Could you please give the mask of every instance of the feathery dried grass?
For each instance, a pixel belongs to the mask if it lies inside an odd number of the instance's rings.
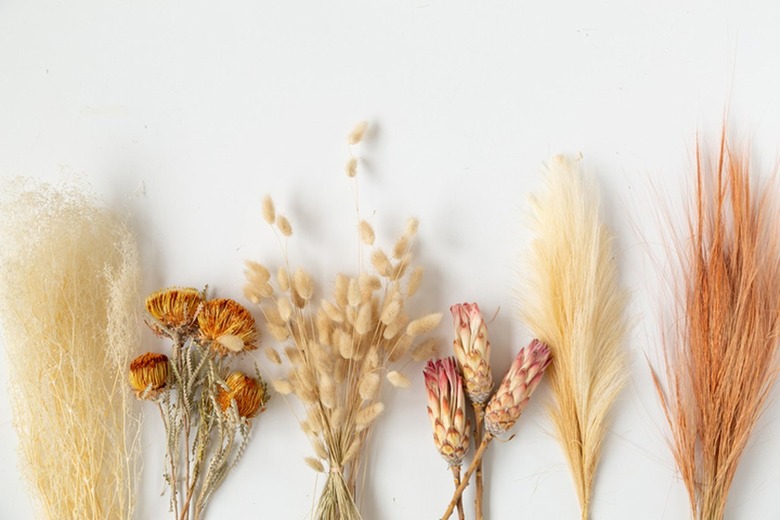
[[[520,314],[535,336],[551,347],[553,355],[550,377],[555,403],[551,409],[551,416],[570,466],[584,518],[589,516],[592,489],[611,407],[624,384],[627,374],[625,355],[621,347],[627,328],[623,313],[628,296],[618,283],[618,272],[613,250],[613,236],[599,217],[599,193],[593,182],[584,177],[578,160],[556,155],[549,165],[546,194],[532,199],[533,230],[537,233],[529,255],[528,275]]]
[[[138,325],[137,306],[138,259],[133,237],[117,218],[74,187],[58,190],[46,185],[19,185],[4,204],[2,275],[0,279],[0,299],[9,363],[9,387],[21,458],[21,470],[32,490],[38,517],[51,519],[98,520],[131,518],[136,500],[136,481],[139,470],[139,415],[126,380],[126,367],[137,344]]]
[[[286,379],[273,381],[274,387],[279,393],[296,395],[305,405],[306,417],[301,426],[311,441],[316,457],[307,459],[307,464],[317,471],[325,471],[327,478],[314,515],[319,520],[359,520],[357,485],[364,477],[365,461],[363,455],[372,426],[386,406],[379,400],[385,379],[395,386],[408,386],[408,379],[397,371],[388,371],[391,364],[408,358],[422,349],[427,354],[435,351],[436,342],[424,340],[424,334],[434,328],[441,318],[441,314],[432,314],[413,321],[406,312],[408,300],[419,285],[423,270],[415,269],[411,276],[406,273],[417,228],[416,221],[409,225],[397,241],[391,258],[375,244],[376,236],[372,227],[358,215],[358,231],[361,263],[357,276],[337,274],[331,299],[315,295],[318,285],[304,269],[292,269],[286,253],[278,284],[253,275],[259,268],[247,269],[247,295],[260,295],[257,301],[270,331],[281,344],[290,367]],[[359,125],[349,138],[350,143],[357,144],[365,131],[365,125]],[[365,256],[370,256],[373,272],[361,269]],[[274,230],[278,238],[288,235],[280,228],[278,216]],[[416,339],[424,341],[418,348],[414,344]],[[364,254],[363,247],[370,247],[370,253]],[[349,178],[356,173],[347,168]],[[288,308],[287,298],[295,304]],[[292,281],[287,277],[293,271]],[[270,283],[270,292],[264,289]]]
[[[774,203],[777,192],[776,185],[769,183],[756,188],[751,183],[750,168],[744,152],[728,148],[724,132],[721,137],[719,153],[714,162],[704,162],[697,148],[697,160],[695,202],[688,218],[686,239],[678,243],[679,276],[676,285],[676,314],[671,325],[672,337],[665,337],[665,382],[654,369],[654,382],[671,430],[670,444],[688,494],[694,518],[705,520],[722,519],[728,495],[739,461],[777,375],[777,340],[780,322],[780,248],[777,232],[780,227],[780,216]]]

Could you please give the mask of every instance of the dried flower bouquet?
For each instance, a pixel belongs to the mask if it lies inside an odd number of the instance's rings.
[[[165,479],[171,492],[171,510],[177,520],[200,519],[212,495],[241,457],[248,443],[252,419],[263,410],[269,396],[264,382],[258,373],[254,378],[230,368],[230,363],[237,354],[256,348],[257,336],[254,319],[244,307],[230,299],[207,299],[204,292],[189,288],[172,287],[154,293],[145,300],[149,327],[159,336],[171,340],[171,355],[144,353],[130,364],[129,381],[138,398],[154,402],[159,409],[166,435]]]
[[[374,228],[358,215],[360,248],[369,247],[371,272],[360,268],[355,276],[337,274],[332,297],[319,299],[315,295],[315,282],[309,273],[301,268],[293,269],[286,254],[274,277],[265,265],[247,261],[245,296],[260,307],[270,332],[281,345],[289,366],[288,377],[274,381],[274,387],[280,394],[295,394],[305,406],[306,418],[300,424],[313,446],[314,456],[306,459],[309,466],[327,475],[314,515],[318,520],[355,520],[361,518],[358,506],[358,495],[366,443],[372,425],[385,408],[380,396],[383,379],[398,387],[408,387],[409,379],[389,366],[411,357],[419,361],[429,358],[436,350],[436,339],[414,343],[438,325],[442,314],[430,314],[413,320],[407,312],[407,304],[419,287],[423,272],[421,267],[413,268],[411,247],[417,231],[417,221],[412,219],[389,253],[376,246]],[[281,240],[292,236],[292,228],[288,220],[278,213],[271,198],[266,196],[263,202],[263,217]],[[367,128],[362,123],[347,137],[350,145],[359,144]],[[358,162],[353,155],[345,168],[348,177],[355,179]],[[270,347],[265,353],[273,363],[281,364],[281,355]]]
[[[456,336],[453,344],[457,359],[430,360],[424,371],[428,402],[428,413],[434,432],[434,444],[452,470],[456,490],[441,520],[448,519],[456,507],[460,520],[466,518],[461,496],[476,471],[475,515],[478,520],[483,519],[482,502],[483,487],[481,478],[482,458],[490,442],[496,437],[509,431],[519,418],[551,360],[549,348],[535,339],[529,346],[520,350],[497,391],[492,395],[493,385],[489,359],[490,345],[487,335],[487,328],[477,304],[464,303],[451,306]],[[466,415],[466,400],[471,402],[475,416],[474,436],[476,452],[465,474],[461,477],[461,465],[468,450],[470,425]]]

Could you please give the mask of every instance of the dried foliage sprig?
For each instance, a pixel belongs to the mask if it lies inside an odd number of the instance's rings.
[[[780,215],[775,204],[779,192],[774,182],[755,187],[745,153],[728,148],[724,130],[718,155],[711,161],[704,160],[698,147],[695,198],[682,239],[676,244],[679,264],[673,321],[667,324],[672,336],[665,336],[665,366],[662,378],[654,369],[653,377],[671,432],[670,446],[688,492],[693,516],[701,520],[723,519],[728,495],[739,461],[778,374],[777,341],[780,325],[780,246],[777,233],[780,228]]]
[[[486,406],[484,419],[486,432],[477,448],[471,463],[461,480],[441,520],[448,519],[459,502],[463,492],[468,485],[471,477],[481,462],[482,458],[490,443],[497,436],[507,433],[515,424],[521,415],[531,396],[541,380],[552,359],[550,349],[540,341],[534,339],[526,348],[521,348],[498,389]]]
[[[532,199],[532,227],[536,234],[531,248],[520,313],[530,330],[553,350],[554,361],[550,376],[555,401],[551,415],[573,476],[584,519],[589,517],[592,489],[611,407],[624,384],[627,375],[625,355],[621,347],[627,328],[624,316],[627,294],[619,284],[612,235],[599,217],[599,193],[594,183],[584,178],[579,160],[557,155],[549,164],[546,194]]]
[[[135,407],[131,390],[123,383],[126,365],[137,345],[140,320],[137,314],[139,265],[134,237],[117,216],[99,206],[76,187],[57,189],[47,185],[21,184],[2,206],[2,264],[0,280],[0,301],[9,366],[9,391],[21,458],[21,470],[31,489],[38,518],[85,520],[130,520],[136,503],[137,476],[140,468],[140,416]]]
[[[244,307],[231,299],[207,299],[204,292],[189,288],[172,287],[152,293],[146,300],[149,327],[159,336],[172,340],[171,355],[146,353],[133,360],[129,368],[129,381],[138,398],[154,402],[159,409],[166,435],[166,454],[164,476],[171,493],[171,510],[177,520],[200,519],[213,494],[242,456],[250,439],[251,419],[263,410],[269,397],[266,386],[259,374],[254,378],[230,368],[230,363],[237,354],[256,348],[257,336],[254,319]]]
[[[270,332],[280,344],[289,366],[287,377],[274,382],[275,389],[282,394],[293,394],[300,399],[306,409],[306,418],[300,424],[313,446],[314,456],[305,460],[314,470],[328,474],[315,513],[315,518],[329,520],[353,520],[361,518],[357,503],[357,486],[365,463],[363,455],[371,427],[386,405],[379,399],[382,381],[386,379],[395,386],[408,387],[408,379],[398,371],[390,371],[389,366],[410,357],[420,362],[435,353],[436,340],[420,340],[438,325],[442,314],[430,314],[413,320],[407,312],[407,304],[420,286],[422,267],[413,268],[411,248],[417,231],[417,220],[411,219],[389,254],[375,244],[376,236],[372,226],[358,215],[358,232],[361,248],[370,247],[370,271],[359,269],[357,276],[337,275],[332,298],[315,299],[315,282],[308,272],[300,268],[293,269],[285,250],[283,263],[273,277],[270,270],[259,263],[247,262],[245,295],[252,302],[259,305]],[[266,195],[263,201],[263,217],[281,240],[293,234],[289,221],[277,212],[272,199]],[[349,145],[359,144],[366,131],[366,124],[361,124],[348,136]],[[358,161],[353,155],[347,164],[346,173],[356,183]],[[281,363],[281,357],[275,349],[267,349],[266,354],[272,362]]]

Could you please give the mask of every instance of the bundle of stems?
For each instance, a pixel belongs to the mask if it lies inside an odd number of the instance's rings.
[[[573,476],[584,520],[589,517],[592,490],[608,421],[608,414],[625,381],[627,373],[625,355],[621,348],[627,327],[623,312],[627,302],[627,292],[620,286],[612,235],[600,218],[598,190],[593,182],[584,178],[579,160],[557,155],[550,163],[547,179],[547,193],[531,200],[533,225],[536,236],[532,244],[521,305],[521,315],[530,330],[552,349],[554,360],[550,376],[555,403],[551,409],[551,415]]]
[[[463,520],[464,516],[461,500],[462,493],[469,484],[471,477],[481,465],[483,456],[493,439],[508,432],[518,420],[551,361],[551,354],[549,348],[538,340],[533,340],[527,347],[521,348],[498,389],[487,403],[483,416],[485,431],[477,447],[471,463],[463,475],[456,479],[456,489],[441,520],[448,520],[456,506],[459,511],[459,518]],[[426,370],[426,383],[429,399],[429,415],[434,426],[434,439],[440,451],[450,463],[454,455],[458,456],[456,460],[459,464],[468,447],[467,426],[461,421],[447,419],[447,413],[456,410],[466,410],[460,399],[462,395],[457,392],[451,391],[438,395],[428,382],[431,368],[440,373],[439,380],[443,375],[452,380],[458,379],[448,374],[452,365],[445,360],[429,364]],[[446,442],[442,443],[440,433],[442,424],[448,424]],[[437,399],[441,402],[443,396],[450,401],[436,405]],[[477,509],[477,514],[481,515],[481,511]],[[455,450],[447,449],[456,446]]]
[[[780,246],[777,233],[780,228],[780,215],[775,204],[778,190],[773,182],[754,186],[745,152],[728,147],[724,129],[717,156],[706,162],[697,146],[695,198],[681,240],[676,244],[679,264],[673,320],[665,328],[672,332],[664,335],[665,361],[661,375],[653,369],[654,382],[671,431],[670,445],[688,493],[693,517],[702,520],[723,519],[729,492],[738,464],[777,375],[777,341],[780,323]]]
[[[254,319],[244,307],[231,299],[207,299],[205,293],[189,288],[172,287],[154,293],[146,299],[146,309],[150,319],[148,324],[157,335],[171,340],[171,356],[148,352],[138,357],[130,364],[129,381],[138,398],[155,402],[162,419],[166,438],[165,479],[171,492],[170,507],[176,520],[200,519],[213,494],[242,456],[249,442],[252,418],[263,411],[269,396],[262,378],[256,372],[255,379],[229,366],[237,354],[256,348],[257,335]]]
[[[416,342],[438,325],[442,314],[431,314],[412,320],[406,309],[409,299],[417,292],[423,272],[420,267],[412,268],[412,245],[417,229],[417,221],[411,219],[389,254],[375,245],[374,228],[358,214],[361,254],[364,247],[370,247],[371,272],[360,268],[355,276],[337,275],[332,297],[315,301],[315,281],[308,272],[300,268],[293,270],[286,252],[281,266],[273,278],[267,267],[255,262],[247,262],[245,295],[261,309],[269,330],[278,342],[284,345],[283,352],[289,364],[287,378],[274,381],[274,387],[279,393],[296,395],[305,407],[306,417],[300,425],[310,440],[315,456],[305,460],[316,471],[327,473],[326,481],[314,514],[315,518],[327,520],[353,520],[361,518],[358,506],[358,483],[363,477],[364,453],[371,426],[385,408],[379,397],[384,378],[394,386],[407,387],[410,381],[401,373],[390,369],[390,365],[410,357],[416,360],[428,359],[435,351],[437,342],[434,338]],[[266,196],[263,203],[263,217],[281,240],[293,235],[288,219],[278,214],[271,198]],[[366,126],[362,123],[350,135],[348,144],[355,145],[362,139]],[[347,163],[346,174],[356,183],[357,160],[353,155]],[[272,362],[282,363],[278,351],[269,348],[266,353]]]
[[[131,519],[134,510],[139,463],[140,417],[133,403],[133,395],[123,382],[126,364],[137,344],[139,320],[137,315],[139,266],[134,237],[117,216],[104,209],[75,186],[58,189],[51,186],[22,183],[13,188],[2,209],[2,267],[0,271],[0,303],[9,363],[9,391],[21,458],[20,469],[32,491],[37,518],[82,520]]]

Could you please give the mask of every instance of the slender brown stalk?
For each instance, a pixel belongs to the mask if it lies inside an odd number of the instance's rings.
[[[453,475],[453,479],[456,490],[460,486],[461,480],[461,466],[451,466],[450,468]],[[465,520],[465,516],[463,508],[462,497],[460,497],[457,502],[456,506],[459,520]]]
[[[475,479],[475,511],[477,520],[483,520],[483,485],[482,464],[481,460],[476,468]],[[472,402],[475,417],[474,440],[475,445],[480,446],[482,439],[482,434],[484,419],[484,411],[485,405],[481,403]]]
[[[472,476],[480,464],[486,450],[493,437],[494,436],[487,431],[483,439],[474,455],[473,459],[465,474],[461,477],[461,481],[459,485],[456,489],[448,506],[441,518],[441,520],[445,520],[449,518],[460,500],[463,492],[467,487]]]
[[[777,232],[780,227],[780,216],[773,202],[777,196],[776,185],[769,183],[756,187],[751,180],[748,162],[743,151],[729,149],[724,132],[721,137],[719,152],[713,163],[704,161],[698,147],[695,199],[683,240],[678,243],[679,276],[676,285],[676,309],[671,323],[672,337],[665,335],[665,366],[661,374],[653,370],[654,382],[671,431],[670,445],[688,493],[693,516],[701,520],[717,520],[723,517],[729,491],[740,459],[778,373],[776,349],[780,320],[780,251]]]

